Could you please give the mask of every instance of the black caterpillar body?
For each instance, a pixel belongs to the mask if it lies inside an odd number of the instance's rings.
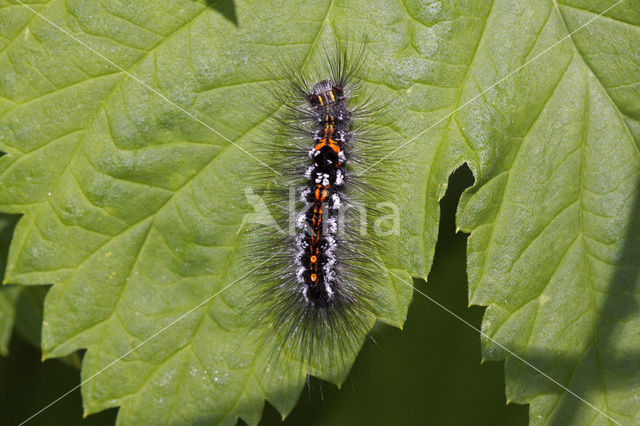
[[[351,114],[346,108],[343,88],[328,80],[324,80],[313,87],[308,97],[317,126],[313,146],[308,153],[312,163],[304,174],[308,182],[300,197],[309,208],[299,216],[297,225],[300,230],[294,241],[298,250],[295,259],[297,270],[297,277],[302,287],[302,293],[308,303],[325,309],[330,305],[339,285],[336,267],[337,259],[337,250],[338,210],[344,197],[343,192],[346,173],[346,158],[345,151],[350,138],[349,125]]]
[[[285,78],[276,78],[279,87],[269,89],[266,95],[267,111],[278,111],[265,137],[272,144],[262,145],[263,159],[269,166],[261,170],[261,180],[266,186],[262,196],[279,226],[264,226],[256,233],[249,255],[256,262],[270,258],[268,265],[259,268],[259,285],[255,303],[260,319],[267,323],[268,341],[276,343],[274,352],[303,362],[308,372],[314,372],[317,367],[329,364],[345,372],[375,322],[376,283],[380,274],[371,260],[377,253],[379,243],[371,229],[376,213],[371,207],[372,199],[385,193],[371,176],[362,173],[389,151],[387,140],[376,123],[380,107],[372,97],[359,95],[361,66],[364,60],[364,46],[347,60],[346,48],[325,49],[326,55],[306,72],[300,62],[277,60],[277,70],[267,71],[273,76],[285,72]],[[373,170],[379,174],[382,163]]]

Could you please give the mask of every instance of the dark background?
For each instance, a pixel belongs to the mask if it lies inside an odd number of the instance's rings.
[[[488,362],[482,365],[479,334],[419,294],[415,292],[404,331],[381,325],[373,333],[376,343],[369,341],[361,353],[348,380],[340,390],[332,385],[314,379],[303,393],[297,406],[283,423],[278,412],[267,404],[261,425],[417,425],[436,424],[459,425],[527,425],[527,406],[505,403],[503,363]],[[0,425],[18,424],[78,384],[80,379],[77,358],[41,362],[39,350],[30,343],[29,332],[17,332],[12,339],[8,358],[0,358]],[[442,210],[439,239],[428,285],[419,279],[415,283],[417,288],[479,328],[484,307],[467,307],[467,286],[465,270],[466,235],[454,233],[455,209],[462,190],[474,182],[470,170],[464,166],[451,176],[448,193],[441,202]],[[92,415],[83,421],[79,388],[29,422],[34,425],[113,425],[117,413],[115,409]],[[0,238],[3,245],[0,255],[6,256],[7,238]],[[32,295],[24,305],[34,304],[39,298]]]

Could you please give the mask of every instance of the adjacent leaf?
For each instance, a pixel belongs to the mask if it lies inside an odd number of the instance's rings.
[[[0,288],[0,355],[6,356],[16,313],[15,304],[19,294],[22,288],[13,286]],[[7,254],[9,247],[13,227],[16,221],[14,217],[0,214],[0,282],[3,278]]]
[[[239,254],[241,221],[252,210],[245,196],[254,160],[237,146],[250,150],[268,116],[258,110],[253,94],[262,83],[260,69],[286,48],[305,61],[322,53],[322,41],[368,34],[370,57],[366,85],[393,101],[388,125],[403,146],[395,197],[402,213],[400,235],[389,240],[390,253],[380,254],[387,268],[410,284],[392,277],[377,309],[381,320],[400,326],[411,298],[410,276],[425,277],[431,264],[438,226],[438,199],[443,195],[449,173],[465,160],[478,179],[462,200],[460,225],[472,233],[468,249],[471,302],[490,305],[484,327],[488,334],[620,422],[638,422],[637,373],[631,367],[639,344],[636,301],[637,269],[633,197],[638,182],[637,145],[640,135],[638,89],[638,1],[628,0],[528,64],[527,63],[614,2],[561,3],[532,1],[424,2],[304,1],[288,9],[279,2],[240,1],[213,9],[193,0],[119,2],[53,1],[30,4],[43,18],[15,3],[0,0],[0,148],[8,154],[0,158],[0,209],[24,215],[16,228],[7,272],[10,283],[54,285],[46,297],[42,347],[47,357],[62,356],[85,346],[83,400],[88,413],[120,405],[120,423],[234,423],[239,416],[249,423],[257,423],[265,397],[284,413],[292,409],[305,377],[267,375],[258,330],[242,315],[252,275]],[[606,418],[487,341],[484,356],[491,359],[507,356],[507,390],[510,400],[532,403],[531,420],[606,422]],[[335,380],[330,364],[317,373]],[[214,134],[184,110],[218,131]]]
[[[47,288],[43,286],[29,287],[29,288],[13,285],[6,285],[0,288],[0,355],[7,355],[9,343],[13,330],[17,331],[23,338],[36,347],[40,347],[40,338],[43,314],[43,303]],[[17,217],[8,215],[0,214],[0,280],[5,284],[3,278],[6,258]],[[70,361],[65,358],[65,362]]]
[[[466,100],[566,35],[572,35],[540,59],[482,96],[482,102],[469,105],[455,117],[479,157],[473,169],[478,183],[462,197],[459,224],[469,233],[468,264],[471,303],[489,305],[483,324],[483,331],[607,415],[609,419],[488,340],[483,341],[485,359],[506,359],[507,398],[516,402],[531,402],[530,419],[534,424],[610,424],[612,418],[621,424],[640,423],[640,374],[637,369],[640,351],[640,317],[638,307],[640,236],[640,154],[640,10],[638,1],[623,2],[604,17],[589,22],[614,2],[565,1],[534,9],[525,5],[495,3],[469,73],[471,83],[463,87],[461,99]],[[522,28],[516,36],[499,28]]]
[[[16,296],[17,287],[13,289],[0,289],[0,355],[6,356],[8,352],[8,347],[12,332],[15,314],[15,307],[14,307]]]
[[[41,331],[43,319],[43,309],[44,301],[48,288],[47,286],[37,286],[29,287],[11,286],[20,290],[19,295],[15,300],[15,317],[14,330],[25,340],[39,349],[41,345]],[[78,354],[74,353],[66,357],[60,360],[69,364],[69,360],[75,360]],[[71,362],[72,365],[78,365],[77,363]]]

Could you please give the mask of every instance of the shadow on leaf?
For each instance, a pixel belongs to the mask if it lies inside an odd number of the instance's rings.
[[[226,19],[237,27],[239,24],[237,16],[236,11],[234,0],[205,0],[208,7],[214,10],[222,15]]]
[[[606,412],[611,408],[611,415],[620,413],[615,408],[609,407],[605,398],[604,410],[600,405],[600,401],[589,401],[589,396],[599,391],[605,393],[617,393],[621,391],[629,393],[629,408],[633,407],[631,396],[637,388],[637,367],[640,363],[640,346],[634,336],[621,334],[620,325],[638,317],[638,307],[637,298],[640,269],[638,262],[640,255],[640,192],[636,191],[626,234],[615,271],[607,287],[605,301],[598,315],[594,330],[593,343],[584,354],[567,354],[566,359],[571,361],[574,369],[589,368],[589,372],[599,370],[600,374],[584,374],[585,379],[568,385],[571,390]],[[584,403],[577,398],[565,393],[550,423],[555,424],[566,424],[575,423],[581,419],[574,419],[577,406]],[[544,358],[544,352],[528,356],[535,363],[537,355]],[[636,188],[640,188],[640,182],[636,182]]]
[[[628,222],[626,236],[616,260],[615,270],[604,290],[593,288],[593,283],[588,283],[583,291],[591,293],[592,303],[593,327],[588,344],[584,348],[560,349],[552,343],[547,347],[528,347],[524,352],[508,347],[538,371],[502,350],[494,347],[499,355],[491,354],[491,360],[506,357],[505,369],[507,377],[517,378],[507,382],[507,394],[523,400],[547,396],[560,399],[542,403],[547,418],[536,420],[546,424],[581,424],[585,422],[584,411],[579,409],[585,402],[592,406],[593,416],[601,421],[607,420],[596,408],[617,422],[621,421],[620,415],[634,416],[636,404],[632,397],[637,391],[637,367],[640,363],[640,347],[636,336],[629,329],[623,330],[624,324],[638,318],[638,305],[637,298],[640,269],[638,262],[640,255],[640,192],[635,190],[632,212]],[[621,393],[629,395],[627,404],[611,406],[606,395],[612,395],[612,399],[618,399]],[[584,273],[589,275],[593,267],[592,256],[585,252]],[[605,293],[603,304],[596,303],[596,293]],[[640,182],[636,182],[636,188],[640,188]],[[557,383],[569,390],[562,389]]]

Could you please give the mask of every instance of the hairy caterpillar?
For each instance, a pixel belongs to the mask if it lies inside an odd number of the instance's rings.
[[[257,148],[268,166],[261,170],[260,179],[266,186],[262,196],[269,211],[260,221],[262,225],[249,252],[250,258],[255,261],[272,257],[268,264],[260,269],[256,301],[260,318],[268,323],[270,340],[276,341],[277,352],[301,361],[311,368],[327,360],[343,370],[356,354],[375,321],[376,271],[371,262],[379,244],[372,226],[376,216],[375,201],[384,198],[383,184],[365,172],[374,163],[380,171],[385,153],[390,151],[385,134],[376,124],[383,103],[370,96],[364,95],[360,85],[365,46],[353,51],[336,45],[325,49],[317,61],[306,66],[294,60],[277,60],[277,71],[272,68],[266,71],[271,75],[284,71],[285,76],[276,80],[277,84],[265,93],[265,102],[274,113],[273,123]]]

